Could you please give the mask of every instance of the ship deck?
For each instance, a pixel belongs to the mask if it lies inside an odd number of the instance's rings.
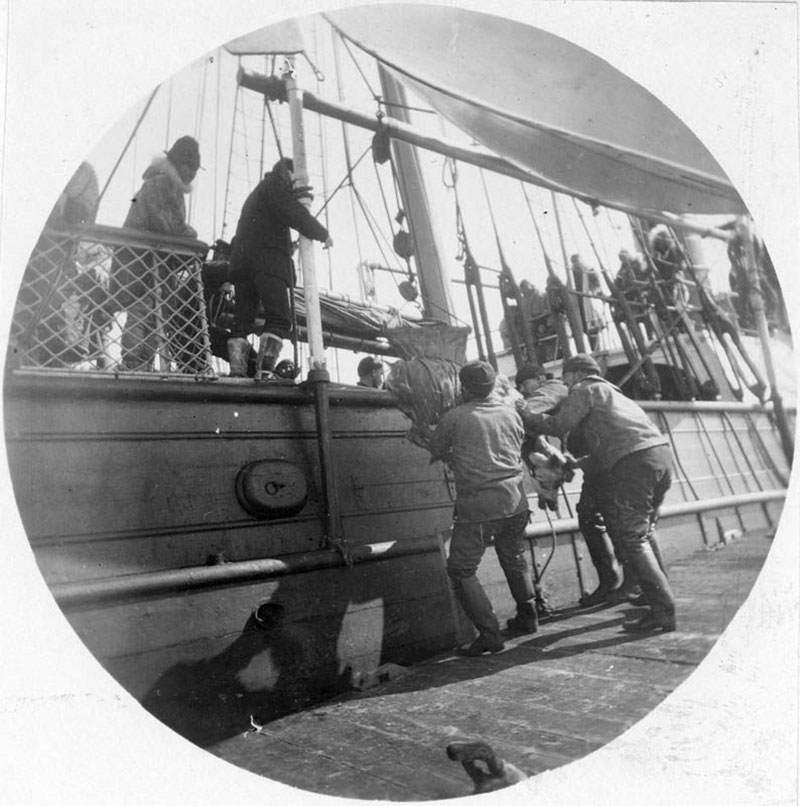
[[[678,632],[643,636],[623,632],[621,624],[641,611],[629,605],[560,611],[542,623],[538,634],[509,639],[502,654],[467,659],[446,652],[416,665],[383,685],[347,695],[256,728],[208,748],[214,754],[251,772],[312,792],[348,798],[423,801],[471,795],[472,784],[461,766],[447,757],[445,747],[454,741],[485,741],[498,755],[531,776],[566,764],[604,746],[647,714],[696,669],[750,592],[771,544],[770,534],[751,532],[732,542],[670,564],[669,572],[678,607]]]

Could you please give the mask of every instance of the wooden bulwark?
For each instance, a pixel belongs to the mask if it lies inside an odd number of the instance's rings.
[[[11,476],[20,513],[40,569],[76,632],[109,672],[158,716],[176,727],[224,695],[237,705],[223,721],[197,716],[191,737],[205,743],[229,736],[242,713],[256,706],[274,718],[348,689],[355,676],[386,662],[409,664],[447,649],[469,636],[450,593],[444,562],[455,494],[448,472],[405,438],[410,424],[385,393],[331,387],[331,434],[344,536],[356,563],[348,569],[339,552],[325,545],[313,408],[307,389],[233,382],[30,374],[13,372],[6,385],[5,418]],[[676,453],[675,479],[658,529],[668,563],[717,543],[722,533],[773,529],[781,513],[789,472],[767,407],[735,405],[645,404]],[[581,475],[566,487],[552,524],[538,507],[531,488],[530,561],[542,572],[545,595],[554,607],[568,607],[595,584],[594,571],[576,529],[575,512]],[[296,516],[256,519],[238,503],[235,483],[242,466],[265,458],[291,462],[301,471],[309,488],[306,503]],[[495,553],[489,549],[478,572],[501,620],[514,613]],[[253,613],[262,603],[274,608],[282,626],[276,633],[253,628]]]

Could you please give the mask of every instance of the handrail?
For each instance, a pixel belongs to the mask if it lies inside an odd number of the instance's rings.
[[[72,394],[118,395],[132,399],[145,398],[155,400],[174,399],[190,399],[211,402],[227,399],[263,401],[268,400],[298,402],[309,398],[302,385],[256,384],[250,379],[245,381],[213,377],[203,377],[160,374],[156,372],[119,374],[112,371],[96,371],[81,373],[68,370],[23,368],[10,371],[7,376],[5,386],[6,395],[17,390],[41,391],[52,395],[56,382]],[[731,414],[772,413],[772,403],[746,403],[735,401],[637,401],[645,411],[678,412],[723,412]],[[387,391],[379,390],[366,390],[353,386],[332,384],[331,389],[331,402],[347,405],[371,405],[382,408],[395,407],[395,403]],[[797,414],[797,405],[787,406],[787,412]]]
[[[287,555],[280,559],[272,558],[224,563],[220,565],[195,567],[157,571],[87,581],[60,583],[49,586],[54,598],[64,608],[107,601],[168,594],[216,586],[256,581],[329,568],[341,568],[344,562],[339,551],[328,549]],[[420,537],[353,546],[349,551],[354,564],[387,560],[439,551],[440,539],[436,534]],[[786,498],[787,490],[773,490],[690,502],[683,502],[662,507],[661,519],[731,507],[776,501]],[[579,528],[577,518],[566,518],[550,524],[542,523],[528,526],[525,533],[527,539],[574,532]]]
[[[195,238],[188,237],[99,224],[91,224],[75,230],[65,231],[59,231],[45,228],[44,232],[64,239],[91,240],[114,246],[130,246],[155,249],[169,247],[171,251],[182,252],[189,254],[205,254],[210,248],[208,244]]]

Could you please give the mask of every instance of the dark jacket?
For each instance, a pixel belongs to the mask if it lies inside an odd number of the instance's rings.
[[[233,243],[231,262],[231,279],[235,281],[257,271],[283,278],[288,283],[293,282],[292,248],[290,227],[308,238],[325,242],[328,237],[328,232],[295,196],[288,181],[270,171],[250,194],[244,203]]]

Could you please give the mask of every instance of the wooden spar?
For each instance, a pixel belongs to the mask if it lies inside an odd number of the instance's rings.
[[[308,380],[313,390],[323,505],[326,522],[325,541],[339,550],[348,566],[352,564],[352,559],[342,531],[335,462],[334,461],[329,413],[330,406],[329,393],[330,378],[326,363],[319,292],[314,261],[314,248],[312,242],[301,234],[299,240],[303,274],[306,325],[310,356],[310,368]],[[308,185],[308,174],[306,160],[302,94],[296,83],[293,57],[287,57],[287,69],[284,75],[291,120],[293,155],[295,175],[301,186]],[[306,207],[310,206],[310,198],[301,196],[301,201]]]
[[[303,272],[304,296],[306,308],[306,318],[310,356],[310,370],[326,370],[326,360],[323,341],[319,292],[315,268],[313,244],[310,239],[300,235],[299,248]],[[284,77],[290,111],[294,168],[294,173],[299,185],[304,186],[309,184],[305,146],[305,138],[302,114],[302,93],[296,82],[293,57],[287,59],[289,67]],[[299,199],[306,207],[310,207],[310,199],[304,196]]]
[[[777,383],[777,379],[770,345],[769,332],[754,245],[750,219],[744,216],[737,216],[735,233],[742,240],[750,295],[750,302],[762,347],[767,379],[771,389],[771,398],[783,449],[788,463],[792,462],[794,451],[794,442]]]
[[[583,195],[529,171],[521,170],[512,163],[481,148],[459,146],[452,142],[418,132],[408,125],[386,117],[380,121],[349,107],[319,97],[308,91],[303,91],[302,96],[304,109],[376,132],[381,125],[390,137],[451,158],[469,164],[534,185],[579,199],[592,206],[601,205],[631,215],[641,215],[642,211],[629,205],[610,202]],[[646,214],[649,220],[684,229],[701,235],[727,241],[731,239],[731,232],[707,227],[655,211],[647,210]],[[240,70],[237,77],[238,83],[247,89],[261,93],[269,97],[277,97],[275,82],[267,76],[249,71]]]

